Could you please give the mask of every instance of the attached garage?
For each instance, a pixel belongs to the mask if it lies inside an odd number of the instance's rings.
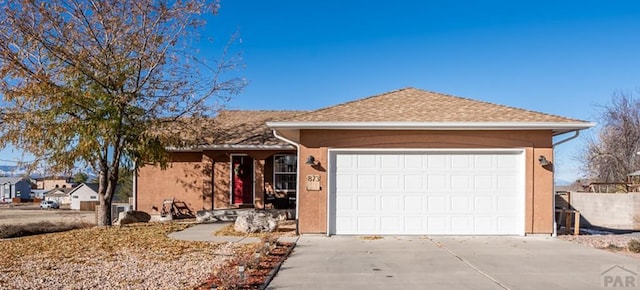
[[[298,167],[297,214],[300,233],[323,233],[329,235],[507,235],[550,234],[554,233],[553,174],[554,143],[562,143],[575,137],[578,131],[592,127],[593,123],[411,88],[407,88],[294,116],[285,120],[267,123],[274,131],[275,136],[298,147],[298,160],[308,160]]]
[[[329,213],[330,234],[440,234],[473,235],[501,234],[524,235],[524,166],[522,150],[497,151],[487,150],[432,150],[428,151],[412,150],[372,150],[368,151],[331,151]]]

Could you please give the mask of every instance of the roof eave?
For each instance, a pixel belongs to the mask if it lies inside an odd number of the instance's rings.
[[[573,131],[587,129],[596,125],[595,123],[587,122],[267,122],[267,126],[274,129],[328,129],[351,130],[551,130],[556,134],[561,134]]]
[[[295,148],[290,145],[248,145],[226,144],[220,144],[216,145],[201,145],[190,147],[168,147],[165,149],[169,152],[201,152],[205,151],[226,150],[294,150]]]

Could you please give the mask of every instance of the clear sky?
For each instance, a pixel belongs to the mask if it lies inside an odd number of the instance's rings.
[[[233,32],[238,31],[241,39],[232,48],[241,51],[246,68],[239,73],[250,82],[244,92],[233,99],[229,105],[233,109],[316,109],[409,86],[464,97],[590,121],[596,121],[597,105],[606,104],[615,91],[635,92],[640,86],[640,1],[461,1],[293,1],[287,0],[275,1],[222,0],[219,15],[209,19],[205,36],[214,36],[214,48],[202,47],[202,53],[217,57],[217,47],[224,44]],[[574,159],[583,144],[583,138],[556,147],[557,179],[571,181],[580,176],[578,164]],[[11,154],[0,150],[0,159]]]
[[[240,109],[316,109],[409,86],[506,105],[596,122],[597,106],[607,103],[615,91],[636,92],[640,85],[640,2],[634,1],[325,1],[272,1],[222,0],[220,14],[209,21],[209,26],[220,39],[237,30],[242,40],[236,47],[243,52],[246,67],[242,73],[250,82],[244,92],[231,101],[230,107]],[[585,139],[581,138],[556,147],[557,179],[571,181],[580,177],[579,166],[575,159]]]

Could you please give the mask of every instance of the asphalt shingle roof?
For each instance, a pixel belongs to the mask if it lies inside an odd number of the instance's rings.
[[[184,120],[180,123],[175,123],[173,127],[169,129],[171,134],[175,134],[192,145],[188,146],[204,147],[212,145],[220,146],[229,145],[243,146],[274,145],[288,146],[290,145],[274,137],[272,130],[266,126],[266,122],[280,120],[289,118],[304,111],[279,111],[257,110],[223,110],[214,118],[194,121]],[[189,127],[189,130],[184,130],[183,127]]]
[[[370,97],[349,102],[294,116],[285,121],[289,122],[547,122],[572,123],[584,121],[548,114],[465,98],[412,88],[406,88]]]

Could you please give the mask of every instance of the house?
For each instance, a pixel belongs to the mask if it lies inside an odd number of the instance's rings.
[[[69,193],[74,189],[69,187],[64,187],[66,188],[55,188],[44,192],[44,200],[49,200],[57,202],[60,205],[68,205],[71,203],[71,199]]]
[[[142,167],[136,180],[135,207],[146,212],[168,188],[177,196],[202,199],[202,208],[217,208],[250,202],[253,194],[253,207],[264,207],[264,193],[276,182],[287,188],[294,187],[299,232],[335,235],[402,234],[516,235],[553,233],[553,169],[554,145],[571,139],[581,130],[595,126],[589,122],[412,88],[406,88],[310,112],[300,112],[264,118],[267,127],[273,130],[272,136],[262,129],[262,139],[271,143],[253,143],[251,149],[241,142],[236,146],[214,143],[174,151],[170,168],[164,171],[152,166]],[[243,123],[257,128],[258,118],[246,118]],[[242,132],[230,130],[229,134],[244,142]],[[242,188],[234,181],[248,172],[253,178],[241,179]],[[236,189],[248,196],[234,195]],[[277,179],[276,172],[288,174]],[[236,112],[247,116],[258,113]],[[241,173],[234,173],[239,164]],[[283,171],[276,170],[281,163]]]
[[[9,203],[13,202],[13,199],[30,199],[31,189],[31,183],[29,179],[24,177],[0,177],[0,203]]]
[[[36,189],[47,190],[51,190],[57,188],[71,188],[77,185],[73,182],[72,177],[56,176],[49,176],[47,177],[36,178]]]
[[[273,206],[284,207],[295,206],[289,203],[289,197],[296,198],[296,172],[297,164],[295,147],[284,141],[277,139],[266,125],[267,121],[290,117],[301,112],[293,111],[230,111],[222,111],[208,124],[201,124],[203,136],[189,136],[184,138],[196,138],[200,145],[195,147],[172,149],[168,168],[164,171],[157,166],[144,166],[140,168],[134,184],[134,208],[153,214],[161,214],[164,199],[174,199],[184,202],[192,211],[246,207],[263,208]],[[276,201],[266,205],[267,199]]]
[[[68,195],[70,196],[71,200],[70,205],[70,209],[75,210],[81,210],[81,202],[86,201],[95,202],[99,202],[98,197],[98,189],[99,183],[82,183],[71,190]]]

